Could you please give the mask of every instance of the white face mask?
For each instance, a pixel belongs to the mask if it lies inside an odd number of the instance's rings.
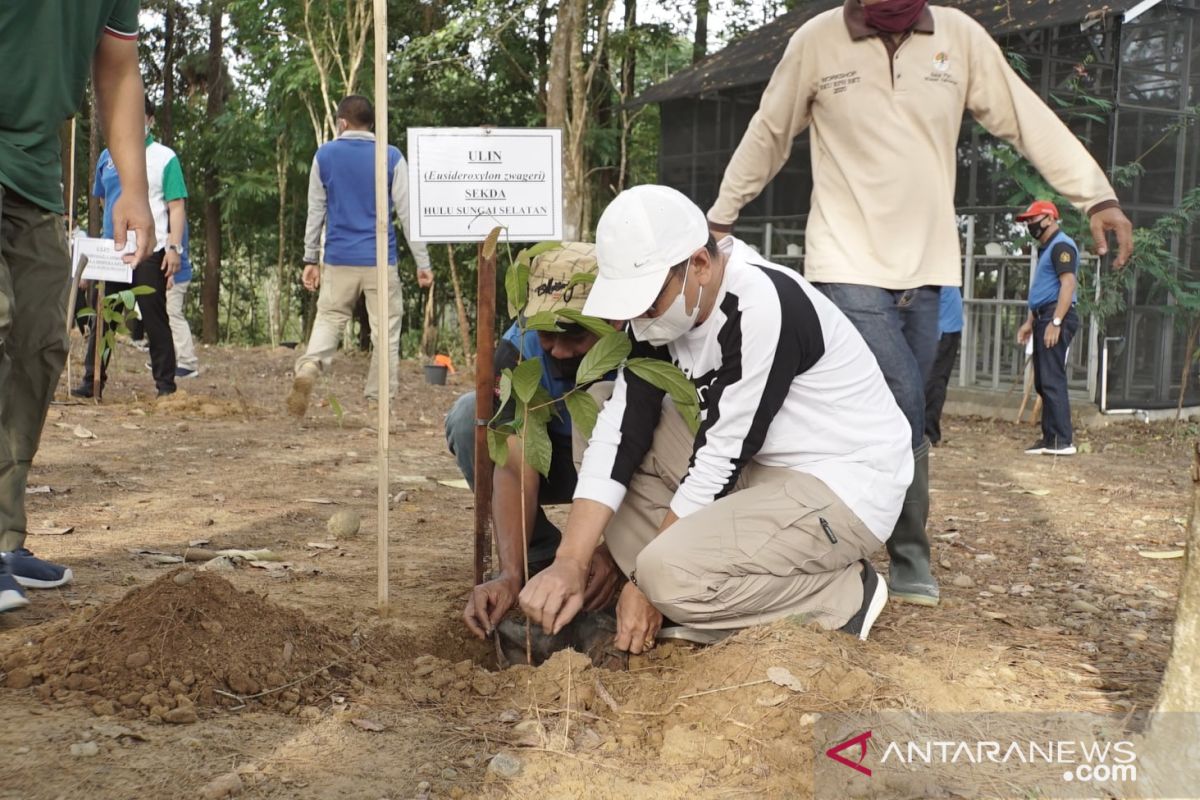
[[[694,327],[699,313],[703,288],[697,299],[696,304],[690,314],[686,310],[686,288],[690,264],[690,260],[685,272],[683,288],[665,312],[654,318],[637,318],[630,321],[632,332],[636,339],[656,347],[662,347],[682,337]]]

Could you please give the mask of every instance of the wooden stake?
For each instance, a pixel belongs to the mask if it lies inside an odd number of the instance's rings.
[[[463,362],[465,366],[472,359],[472,351],[470,345],[470,327],[463,300],[454,257],[454,245],[447,245],[449,265],[463,350]]]
[[[387,172],[388,160],[387,145],[388,133],[387,118],[387,0],[374,0],[375,175],[377,299],[376,320],[376,339],[378,370],[377,541],[378,601],[380,612],[386,612],[389,603],[388,520],[390,483],[389,475],[390,369],[391,347],[389,333],[389,276],[388,227],[390,223]]]
[[[492,491],[491,477],[493,466],[487,444],[487,423],[493,414],[494,378],[494,340],[496,289],[496,255],[485,258],[482,243],[478,247],[477,266],[477,329],[475,371],[476,404],[475,453],[474,461],[475,491],[474,547],[475,585],[482,583],[491,567],[492,545],[490,524]]]

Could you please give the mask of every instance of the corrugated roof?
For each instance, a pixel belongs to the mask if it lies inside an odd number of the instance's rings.
[[[813,0],[802,7],[782,15],[770,23],[747,34],[730,45],[647,90],[630,105],[641,105],[767,82],[793,33],[807,20],[828,9],[842,5],[842,0]],[[1139,4],[1139,0],[944,0],[935,5],[957,7],[977,20],[995,37],[1032,29],[1075,22],[1123,13]]]

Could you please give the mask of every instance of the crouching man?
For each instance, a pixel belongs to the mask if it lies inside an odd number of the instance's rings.
[[[664,620],[698,630],[726,631],[796,615],[865,639],[887,600],[887,588],[866,559],[890,536],[914,473],[909,428],[863,338],[841,312],[797,273],[764,261],[744,243],[727,237],[717,249],[700,208],[674,189],[644,185],[622,192],[605,211],[597,227],[598,276],[585,304],[585,314],[629,322],[635,354],[675,362],[697,386],[702,420],[695,436],[665,394],[626,369],[619,372],[583,456],[574,502],[554,563],[529,581],[519,596],[524,613],[554,635],[583,608],[590,560],[602,537],[628,581],[617,602],[616,648],[637,654],[653,646]]]
[[[542,506],[570,502],[576,486],[576,468],[572,453],[572,423],[562,397],[574,389],[577,366],[599,338],[579,326],[560,322],[561,333],[525,331],[515,324],[504,334],[496,349],[495,368],[498,381],[501,370],[516,367],[520,360],[536,358],[543,362],[541,384],[556,401],[557,417],[552,419],[548,430],[553,448],[550,472],[544,479],[524,459],[519,437],[510,436],[505,466],[495,466],[492,476],[494,521],[500,570],[498,576],[475,587],[468,599],[463,615],[466,625],[479,639],[491,634],[502,618],[511,610],[524,583],[525,545],[528,549],[529,570],[532,575],[549,565],[562,538],[559,530],[547,517]],[[528,302],[523,312],[527,317],[543,311],[565,309],[582,310],[590,286],[586,282],[570,286],[573,275],[597,271],[593,244],[568,243],[533,258],[529,279]],[[447,443],[469,485],[474,489],[475,421],[475,392],[460,396],[445,419]],[[592,611],[610,603],[621,577],[605,548],[600,548],[594,553],[583,607]],[[500,423],[513,419],[511,405],[501,413]]]

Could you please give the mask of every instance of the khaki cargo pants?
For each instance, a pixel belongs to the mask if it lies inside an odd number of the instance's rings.
[[[70,269],[64,233],[58,215],[40,208],[0,184],[0,552],[23,547],[27,523],[25,512],[25,488],[30,465],[37,451],[43,424],[67,356],[66,317]]]
[[[328,371],[341,339],[346,324],[350,319],[360,294],[364,295],[371,331],[372,351],[369,370],[364,390],[365,397],[374,399],[378,397],[379,320],[377,300],[377,273],[375,267],[323,265],[321,275],[316,316],[306,351],[295,363],[295,372],[315,368],[322,373]],[[390,395],[394,396],[399,386],[399,352],[403,313],[403,299],[398,271],[394,265],[388,267],[387,331]]]
[[[841,628],[860,608],[864,597],[858,564],[883,544],[823,482],[805,473],[750,462],[731,493],[656,534],[692,455],[694,437],[668,398],[650,450],[634,475],[624,501],[604,533],[605,542],[623,573],[633,578],[655,607],[673,622],[700,629],[735,629],[799,615],[828,629]],[[590,391],[602,403],[612,392],[612,383],[595,385]],[[575,443],[577,466],[587,445],[577,434]],[[822,521],[828,526],[836,543],[825,530]]]

